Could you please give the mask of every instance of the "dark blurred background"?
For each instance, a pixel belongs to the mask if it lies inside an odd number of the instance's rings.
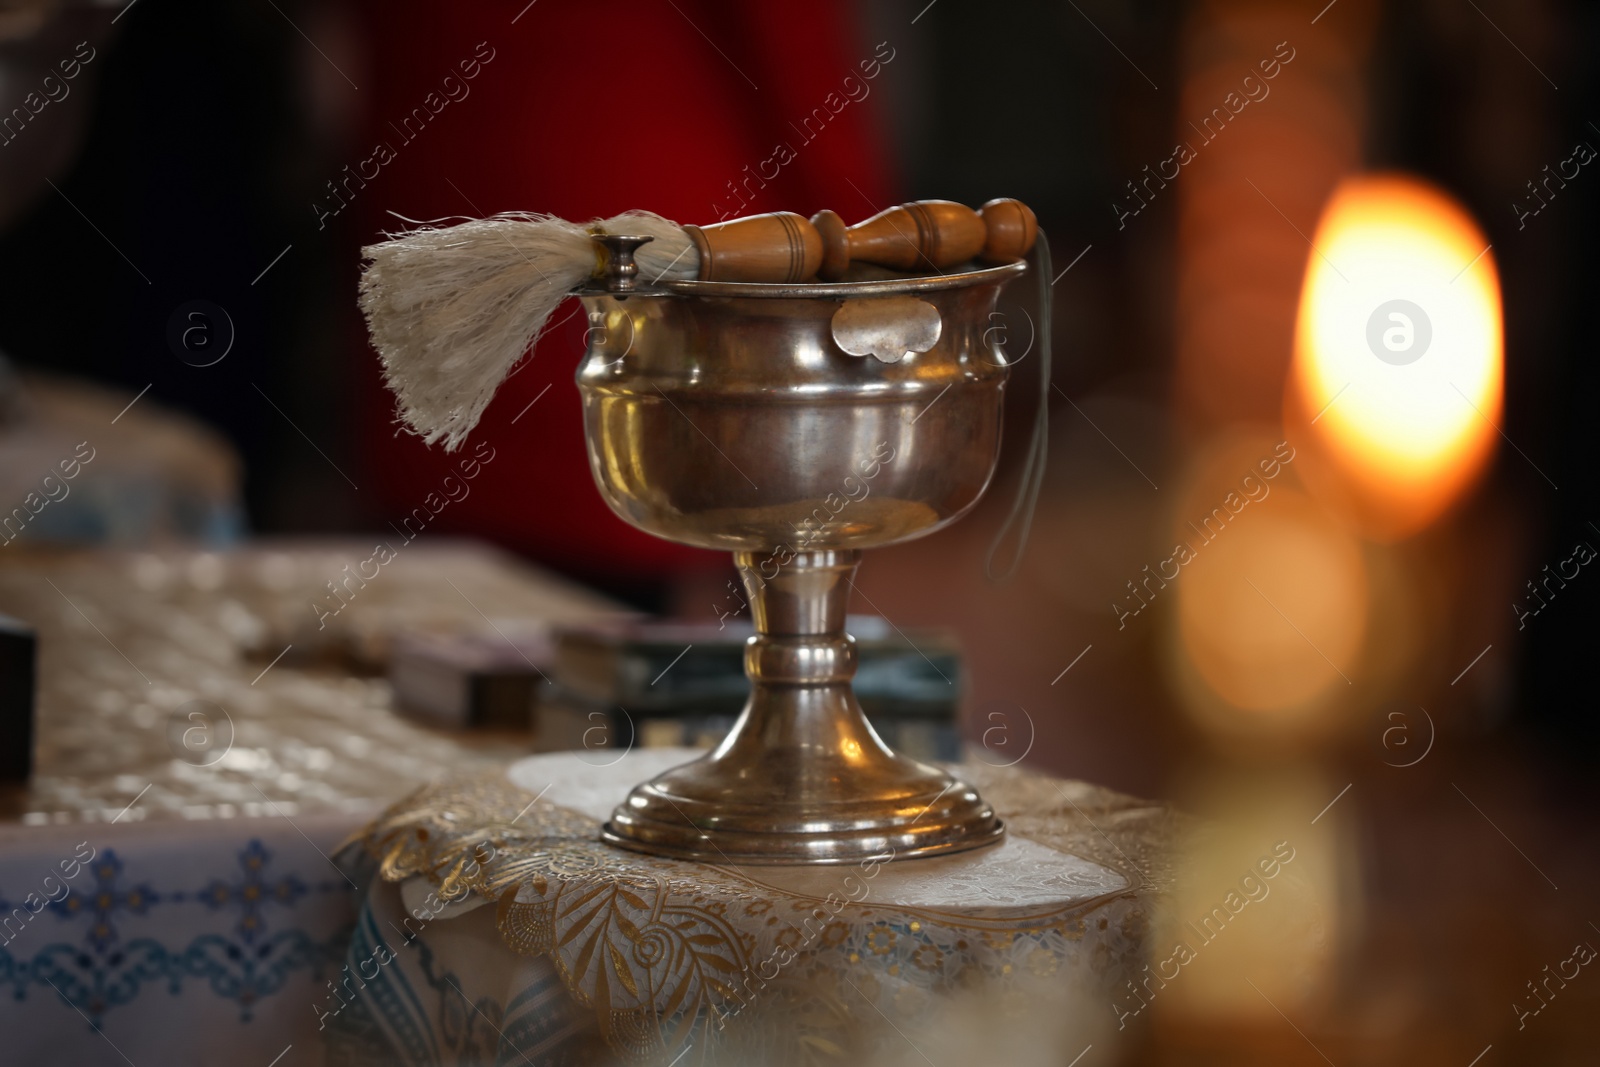
[[[1591,345],[1597,174],[1546,180],[1579,143],[1600,147],[1595,70],[1600,7],[1556,0],[897,2],[753,6],[702,0],[413,3],[141,0],[127,7],[21,5],[0,20],[3,105],[18,102],[83,41],[91,53],[63,99],[7,129],[0,158],[0,348],[34,393],[77,378],[196,420],[221,454],[236,452],[242,504],[200,524],[217,543],[255,535],[380,531],[437,483],[450,461],[399,432],[355,303],[362,247],[411,220],[530,209],[581,219],[645,207],[683,222],[714,222],[739,177],[870,56],[879,74],[743,211],[836,209],[851,222],[904,199],[1018,197],[1034,207],[1055,255],[1050,467],[1031,544],[1010,583],[985,580],[983,555],[1012,502],[1039,384],[1027,358],[1014,378],[1003,467],[979,512],[945,532],[868,558],[860,588],[895,623],[949,628],[967,651],[966,733],[979,746],[999,722],[1031,766],[1224,813],[1344,800],[1325,820],[1349,860],[1326,876],[1341,905],[1329,975],[1301,997],[1341,1064],[1384,1061],[1382,1041],[1410,1041],[1423,1062],[1465,1062],[1490,1038],[1452,1038],[1451,1014],[1470,1004],[1509,1030],[1522,967],[1587,931],[1583,892],[1600,887],[1593,819],[1595,609],[1600,579],[1577,577],[1519,630],[1518,602],[1580,540],[1600,545]],[[1479,412],[1490,457],[1428,520],[1383,535],[1346,521],[1297,463],[1281,489],[1279,540],[1238,550],[1278,576],[1260,601],[1197,603],[1199,578],[1118,626],[1130,579],[1170,552],[1171,530],[1202,514],[1277,441],[1312,432],[1292,408],[1296,310],[1322,206],[1343,178],[1400,169],[1447,192],[1477,221],[1499,273],[1505,325],[1504,407]],[[584,332],[574,317],[547,334],[475,431],[505,456],[433,532],[480,536],[642,608],[706,621],[732,572],[724,559],[637,534],[605,510],[587,472],[573,375]],[[1261,1006],[1212,1006],[1162,1039],[1176,1062],[1207,1062]],[[1204,664],[1274,656],[1256,629],[1281,617],[1306,639],[1279,666],[1303,682],[1276,689]],[[227,354],[207,367],[179,357],[170,330],[196,300]],[[1213,142],[1193,126],[1274,55],[1281,68]],[[481,69],[411,142],[394,125],[473,55]],[[1589,1063],[1553,1024],[1540,1053],[1498,1062]],[[1199,151],[1169,182],[1146,179],[1187,138]],[[346,182],[381,140],[398,149],[375,177]],[[1481,935],[1490,977],[1461,965]],[[1019,285],[1007,325],[1038,311]],[[1291,1033],[1279,1063],[1306,1053]],[[1272,553],[1304,533],[1305,552]]]
[[[241,457],[245,526],[252,533],[370,530],[409,510],[443,461],[397,433],[354,302],[361,247],[408,220],[538,209],[582,218],[639,206],[702,222],[733,201],[725,186],[790,131],[790,121],[881,43],[894,57],[853,105],[748,210],[837,208],[852,219],[898,200],[935,196],[970,202],[1011,194],[1034,206],[1067,273],[1057,282],[1051,503],[1070,506],[1074,482],[1109,455],[1121,482],[1176,469],[1208,429],[1228,420],[1277,417],[1294,305],[1256,306],[1239,320],[1229,373],[1195,357],[1177,303],[1212,193],[1175,182],[1132,217],[1128,183],[1169,155],[1174,132],[1208,108],[1207,80],[1251,70],[1250,41],[1287,40],[1311,89],[1285,83],[1192,167],[1198,179],[1237,186],[1217,199],[1233,227],[1280,227],[1256,247],[1287,265],[1304,258],[1320,204],[1338,177],[1360,169],[1400,168],[1440,183],[1477,216],[1501,265],[1507,341],[1505,439],[1483,497],[1514,516],[1515,573],[1532,575],[1595,514],[1595,476],[1583,433],[1594,373],[1583,351],[1594,203],[1581,176],[1521,228],[1512,204],[1533,203],[1528,185],[1597,131],[1591,126],[1593,10],[1582,4],[1519,4],[1497,13],[1447,2],[1407,5],[1339,0],[1313,24],[1301,5],[1260,3],[1039,4],[825,5],[807,14],[752,13],[719,5],[541,5],[507,26],[520,5],[233,4],[66,7],[35,34],[10,40],[7,85],[21,101],[39,57],[93,51],[67,95],[6,142],[0,345],[17,367],[95,380],[194,416],[225,438]],[[480,504],[441,517],[439,529],[484,536],[650,608],[673,603],[673,574],[719,563],[636,534],[604,510],[584,471],[571,375],[583,333],[575,319],[551,334],[493,407],[481,433],[518,454]],[[1529,641],[1510,644],[1486,718],[1511,717],[1567,743],[1594,741],[1594,719],[1580,710],[1590,590],[1576,588]],[[233,329],[227,357],[202,369],[176,359],[166,338],[175,311],[196,299],[224,309]],[[391,126],[484,40],[496,56],[413,145]],[[383,137],[401,144],[396,158],[327,219],[337,186]],[[600,26],[615,28],[628,55],[601,96],[588,46]],[[1120,584],[1090,560],[1056,558],[1051,569],[1103,601]],[[1019,373],[1006,469],[1014,478],[1035,381]],[[536,418],[509,421],[551,382]],[[1092,421],[1112,440],[1090,441],[1075,441]],[[1279,290],[1298,291],[1298,269],[1278,276]],[[1059,555],[1041,536],[1030,555]],[[1003,595],[1027,601],[1021,582]]]

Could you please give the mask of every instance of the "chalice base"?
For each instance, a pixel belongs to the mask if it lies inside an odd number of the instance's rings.
[[[945,771],[895,754],[882,742],[864,716],[849,684],[856,665],[855,641],[842,631],[845,610],[859,551],[801,552],[772,578],[761,577],[757,553],[734,554],[751,601],[756,630],[746,648],[746,672],[752,683],[752,695],[731,732],[713,752],[636,787],[602,830],[602,839],[614,845],[656,855],[723,864],[845,864],[956,852],[999,842],[1004,826],[974,789]]]

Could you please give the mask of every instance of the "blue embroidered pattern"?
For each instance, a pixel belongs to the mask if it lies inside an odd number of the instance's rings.
[[[231,884],[215,879],[199,894],[199,899],[215,910],[235,905],[242,909],[242,916],[236,929],[242,941],[247,945],[252,944],[265,928],[265,922],[261,910],[266,903],[274,902],[291,907],[308,892],[305,884],[290,874],[272,885],[263,876],[271,856],[259,841],[253,839],[239,858],[244,874],[242,882]],[[330,884],[323,883],[318,889],[325,892]]]
[[[123,864],[114,851],[108,849],[88,868],[95,881],[94,888],[83,893],[69,893],[62,901],[49,903],[49,909],[60,917],[72,917],[88,909],[94,918],[85,937],[96,952],[103,954],[116,939],[114,917],[116,912],[123,911],[136,915],[144,915],[150,905],[161,901],[160,896],[145,883],[120,891],[115,884],[120,880]]]
[[[237,856],[243,873],[237,882],[214,879],[196,892],[157,892],[148,883],[122,885],[123,862],[112,849],[105,849],[87,868],[94,883],[46,906],[62,923],[86,923],[78,944],[62,941],[47,945],[28,957],[19,957],[0,946],[0,992],[9,987],[15,1000],[23,1001],[34,986],[47,986],[83,1013],[97,1030],[109,1009],[131,1004],[147,986],[163,983],[172,994],[180,993],[185,980],[204,980],[216,995],[239,1003],[242,1021],[250,1020],[254,1003],[279,991],[294,972],[308,970],[318,979],[329,965],[336,967],[350,938],[348,928],[321,942],[300,929],[285,929],[269,935],[267,905],[279,905],[287,913],[309,894],[351,892],[347,883],[336,879],[308,885],[294,876],[268,877],[272,854],[255,838]],[[198,904],[214,911],[237,908],[240,914],[234,938],[212,933],[197,936],[185,947],[168,947],[149,937],[123,942],[116,926],[120,915],[143,916],[152,908]],[[0,916],[21,907],[0,899]]]

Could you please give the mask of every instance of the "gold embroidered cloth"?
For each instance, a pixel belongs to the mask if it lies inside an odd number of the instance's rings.
[[[36,825],[82,821],[200,820],[345,814],[355,826],[403,794],[409,784],[443,773],[489,773],[528,749],[526,732],[445,733],[396,713],[391,685],[380,675],[394,634],[419,631],[513,633],[518,623],[592,621],[617,615],[617,609],[596,595],[481,545],[428,536],[402,547],[374,580],[341,586],[346,601],[328,590],[374,553],[373,539],[257,541],[222,553],[175,548],[144,552],[61,550],[10,544],[0,556],[0,613],[23,619],[39,633],[35,773],[26,785],[0,791],[0,818]],[[202,754],[186,748],[192,740],[216,744]]]
[[[736,1050],[771,1057],[776,1042],[786,1058],[832,1062],[860,1044],[864,1022],[914,1027],[963,990],[1001,1003],[1063,990],[1097,1020],[1109,1021],[1111,993],[1137,970],[1153,898],[1171,883],[1171,855],[1183,821],[1168,809],[1090,785],[973,763],[958,770],[993,803],[1009,825],[1007,842],[957,856],[821,868],[717,866],[652,858],[606,846],[597,839],[598,825],[631,784],[699,754],[686,750],[639,750],[610,767],[590,766],[581,752],[522,759],[506,773],[454,778],[419,790],[387,811],[358,840],[384,882],[371,891],[392,917],[403,900],[405,936],[439,948],[444,930],[492,926],[504,951],[495,962],[469,959],[474,941],[443,962],[463,998],[510,1024],[517,988],[485,989],[485,976],[512,957],[546,963],[608,1052],[631,1062],[723,1062]],[[495,1058],[527,1055],[500,1042]],[[510,984],[537,981],[528,971]]]

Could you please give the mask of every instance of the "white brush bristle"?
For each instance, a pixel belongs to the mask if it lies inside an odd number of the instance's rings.
[[[457,448],[478,421],[497,388],[537,338],[559,303],[595,273],[596,261],[588,227],[550,216],[506,214],[444,227],[427,226],[362,249],[368,261],[360,284],[360,303],[383,364],[386,385],[397,395],[402,422],[430,445],[442,440],[447,452]],[[642,283],[694,279],[699,271],[698,255],[686,233],[676,223],[647,212],[629,212],[590,225],[611,233],[645,234],[656,238],[636,253]]]

